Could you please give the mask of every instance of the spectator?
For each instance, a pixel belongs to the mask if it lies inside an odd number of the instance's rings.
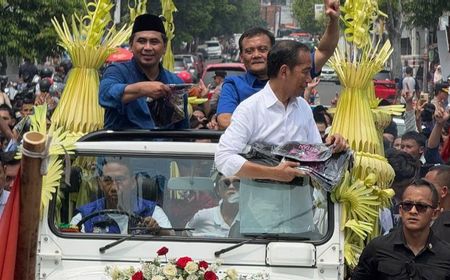
[[[427,146],[425,156],[424,154],[426,163],[431,164],[442,164],[443,162],[439,152],[442,143],[442,132],[446,124],[449,119],[449,112],[445,110],[441,107],[437,107],[434,116],[435,124],[430,134],[429,138],[427,142]]]
[[[190,123],[192,129],[202,129],[206,128],[208,121],[204,112],[200,110],[195,110],[192,114],[191,118]]]
[[[322,141],[325,142],[326,136],[326,131],[328,127],[326,120],[323,114],[318,113],[314,113],[316,114],[313,114],[315,122],[321,137]]]
[[[132,60],[124,63],[114,63],[108,66],[103,75],[100,85],[99,101],[101,106],[105,108],[105,129],[117,129],[136,128],[151,129],[156,127],[165,128],[189,128],[189,123],[187,105],[187,95],[181,100],[184,116],[180,116],[173,123],[174,108],[166,104],[165,98],[171,95],[172,91],[168,84],[179,84],[183,81],[177,76],[162,67],[161,59],[166,49],[167,38],[162,20],[157,16],[149,14],[142,14],[135,19],[129,43],[133,56]]]
[[[397,150],[401,150],[401,137],[397,136],[394,141],[392,147],[393,148]]]
[[[50,115],[56,107],[59,101],[57,97],[54,97],[50,95],[49,91],[52,84],[51,80],[47,78],[46,78],[39,80],[40,91],[35,100],[35,106],[42,105],[45,103],[47,104],[49,116]]]
[[[416,78],[416,83],[417,83],[419,88],[419,92],[424,90],[422,88],[423,86],[423,76],[424,72],[423,67],[423,61],[421,61],[417,70],[415,78]]]
[[[449,192],[450,182],[450,166],[446,165],[439,165],[430,169],[430,171],[426,174],[425,178],[435,185],[437,190],[440,197],[440,205],[442,212],[433,224],[432,229],[436,236],[450,244],[450,196]]]
[[[15,158],[17,151],[10,151],[8,152],[3,152],[0,156],[0,160],[3,164],[1,169],[4,171],[5,177],[5,187],[9,192],[12,188],[15,180],[19,172],[20,164],[20,160]]]
[[[386,226],[382,225],[386,233],[390,230],[389,224],[392,224],[394,226],[399,224],[400,220],[398,205],[405,189],[412,181],[419,178],[421,164],[420,161],[409,154],[400,150],[390,149],[386,151],[386,157],[389,163],[392,167],[395,173],[395,176],[391,187],[392,187],[395,193],[393,199],[392,197],[393,206],[391,210],[392,215],[389,215],[393,221],[389,223],[389,217],[385,217],[382,221],[388,221]]]
[[[394,143],[394,141],[398,136],[397,126],[395,122],[393,121],[391,121],[388,127],[385,128],[383,133],[383,137],[384,141],[386,141],[387,146],[383,147],[385,148],[385,150],[392,147]]]
[[[226,71],[215,71],[215,74],[213,78],[214,80],[214,88],[213,93],[209,101],[209,113],[215,113],[217,110],[217,104],[220,97],[223,83],[225,78],[227,74]]]
[[[220,99],[219,100],[217,111],[219,127],[224,130],[230,125],[231,115],[239,104],[247,98],[264,88],[268,80],[267,63],[267,56],[269,51],[274,44],[275,39],[272,33],[265,29],[261,28],[253,28],[244,32],[239,40],[240,59],[244,64],[247,70],[246,74],[238,76],[227,77],[224,82]],[[339,1],[324,1],[325,5],[325,12],[330,18],[327,28],[316,50],[311,53],[312,60],[311,75],[313,77],[319,76],[321,68],[333,54],[339,40]]]
[[[2,118],[8,125],[11,129],[13,128],[15,124],[15,120],[13,112],[10,106],[9,106],[5,104],[1,104],[0,107],[0,118]]]
[[[21,119],[32,114],[33,114],[33,112],[34,100],[30,99],[24,99],[21,105],[20,110],[20,117]]]
[[[28,58],[24,58],[24,62],[19,68],[19,72],[18,74],[20,79],[25,83],[31,83],[32,79],[33,81],[34,76],[38,74],[38,70],[36,66],[30,61],[32,60]]]
[[[423,135],[417,132],[411,131],[402,135],[401,147],[402,151],[403,151],[411,155],[416,159],[417,159],[421,160],[424,152],[425,152],[425,149],[427,138]]]
[[[402,87],[403,93],[407,92],[411,93],[415,93],[417,100],[419,97],[419,86],[416,80],[416,79],[413,78],[413,69],[410,67],[406,67],[406,74],[402,82]]]
[[[448,279],[450,272],[450,245],[444,242],[433,234],[430,225],[438,217],[438,194],[434,186],[426,180],[417,180],[408,186],[402,196],[402,200],[400,204],[400,213],[402,221],[402,226],[392,231],[387,235],[378,237],[371,241],[364,249],[360,257],[359,262],[351,277],[352,280],[365,280],[404,279]]]
[[[321,105],[318,105],[313,108],[313,114],[322,114],[325,118],[327,127],[329,127],[332,125],[333,119],[332,115],[329,113],[327,108]]]
[[[441,65],[437,65],[436,68],[434,75],[433,81],[435,85],[441,83],[443,81]]]
[[[442,83],[436,84],[435,89],[435,95],[431,102],[436,108],[439,107],[446,108],[448,104],[449,87],[449,83],[445,82],[446,83]]]

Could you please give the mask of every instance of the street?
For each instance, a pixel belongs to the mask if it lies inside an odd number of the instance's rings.
[[[340,93],[341,87],[341,86],[333,82],[327,82],[321,81],[317,87],[320,97],[320,104],[323,105],[330,105],[332,100],[336,95],[336,93]]]

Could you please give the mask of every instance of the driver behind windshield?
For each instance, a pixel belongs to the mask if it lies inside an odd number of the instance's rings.
[[[125,159],[112,158],[104,160],[97,179],[99,188],[103,192],[103,197],[99,199],[77,208],[78,213],[71,219],[71,224],[76,225],[85,217],[98,211],[100,215],[94,215],[83,222],[81,231],[88,233],[120,233],[125,234],[129,232],[129,220],[137,220],[128,216],[137,216],[138,220],[134,227],[139,227],[139,229],[145,229],[152,234],[165,235],[173,235],[170,221],[162,209],[153,201],[143,199],[137,195],[137,182]],[[99,211],[110,209],[120,210],[121,213],[102,213]]]

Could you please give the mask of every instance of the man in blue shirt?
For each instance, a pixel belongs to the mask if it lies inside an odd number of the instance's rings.
[[[176,75],[163,68],[160,61],[166,50],[167,37],[162,21],[158,16],[147,14],[136,17],[129,42],[133,57],[131,61],[123,63],[114,63],[105,70],[100,86],[100,95],[99,102],[101,106],[105,108],[105,128],[114,130],[134,128],[151,129],[156,127],[167,128],[188,128],[187,107],[187,97],[183,99],[184,103],[184,119],[175,124],[169,123],[157,123],[154,118],[161,118],[160,113],[167,115],[174,113],[172,108],[168,106],[165,98],[170,97],[172,91],[168,84],[177,84],[184,83]],[[153,109],[155,104],[163,109],[157,111]]]
[[[225,129],[229,126],[232,114],[240,102],[262,89],[268,81],[267,70],[267,56],[269,51],[276,41],[273,34],[267,30],[262,28],[252,28],[243,33],[239,40],[240,59],[247,69],[247,73],[239,76],[230,76],[226,78],[223,84],[217,110],[217,119],[220,129]],[[339,1],[331,0],[324,0],[325,8],[325,12],[330,18],[327,28],[316,50],[312,52],[312,65],[311,74],[312,78],[318,76],[322,67],[333,54],[339,40]]]

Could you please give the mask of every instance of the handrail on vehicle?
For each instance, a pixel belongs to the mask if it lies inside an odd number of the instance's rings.
[[[206,139],[212,140],[214,142],[218,142],[219,139],[223,132],[224,131],[219,131],[203,129],[168,130],[145,130],[134,129],[130,130],[100,130],[85,135],[78,140],[78,142],[86,142],[109,141],[168,141],[166,140],[175,141],[185,141],[190,142],[195,140]]]

